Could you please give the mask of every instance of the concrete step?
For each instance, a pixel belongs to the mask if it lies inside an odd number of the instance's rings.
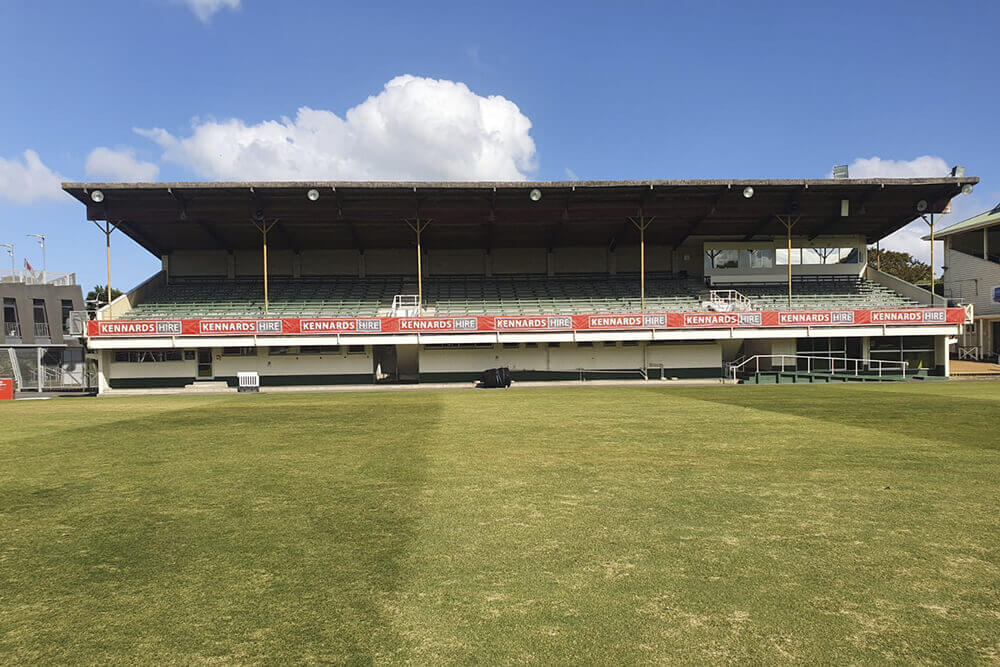
[[[216,393],[228,391],[235,391],[235,388],[229,387],[228,383],[224,381],[197,381],[183,387],[186,393]]]

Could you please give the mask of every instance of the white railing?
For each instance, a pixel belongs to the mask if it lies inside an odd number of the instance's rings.
[[[392,308],[392,316],[413,317],[419,316],[420,312],[420,301],[418,295],[395,295],[393,299]]]
[[[806,373],[819,372],[838,372],[849,375],[858,376],[871,374],[873,367],[878,377],[888,374],[886,368],[894,374],[898,373],[901,377],[906,378],[907,362],[872,359],[863,359],[840,357],[804,355],[755,355],[737,363],[729,364],[728,371],[733,380],[737,380],[740,373],[749,373],[748,367],[753,369],[753,374],[759,374],[761,370],[761,360],[771,360],[771,368],[764,370],[774,370],[773,366],[780,366],[782,371],[789,367],[794,371],[799,370],[798,365],[800,360],[806,360]],[[829,362],[827,368],[817,367],[816,361]],[[788,359],[792,363],[785,363]],[[774,364],[777,359],[780,363]]]
[[[13,283],[33,285],[46,285],[69,286],[76,285],[75,273],[20,270],[0,270],[0,283]]]
[[[4,333],[5,337],[21,338],[21,333],[19,323],[15,322],[4,322]]]
[[[50,331],[49,327],[47,323],[37,323],[37,321],[34,325],[34,336],[37,337],[47,338],[50,337]]]
[[[752,303],[750,299],[736,290],[710,290],[709,295],[709,299],[705,304],[709,309],[721,312],[744,311],[752,309]]]

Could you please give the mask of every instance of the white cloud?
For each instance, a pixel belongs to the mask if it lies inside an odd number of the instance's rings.
[[[163,160],[186,167],[204,178],[222,180],[523,180],[535,167],[535,144],[530,135],[532,124],[514,103],[500,96],[479,96],[462,83],[403,75],[390,80],[379,94],[348,110],[343,118],[330,111],[300,107],[294,119],[271,120],[249,125],[240,119],[193,121],[191,136],[178,137],[160,128],[135,130],[163,147]]]
[[[137,160],[133,149],[129,148],[114,150],[104,147],[97,147],[86,158],[85,169],[88,178],[96,180],[103,180],[117,182],[151,182],[156,180],[160,168],[154,163]]]
[[[228,9],[235,10],[240,8],[241,4],[241,0],[174,0],[184,4],[204,23],[208,23],[213,15],[223,9]]]
[[[851,178],[912,178],[946,176],[951,172],[947,162],[939,157],[926,155],[910,160],[895,160],[885,159],[875,156],[868,158],[857,158],[849,166],[849,174]],[[828,176],[832,178],[832,171]]]
[[[62,199],[64,195],[60,185],[64,178],[47,167],[36,152],[32,150],[24,150],[22,163],[15,158],[7,159],[0,157],[0,196],[21,204],[29,204],[41,199]]]

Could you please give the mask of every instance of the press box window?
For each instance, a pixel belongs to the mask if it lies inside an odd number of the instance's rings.
[[[738,268],[739,264],[739,251],[735,249],[708,250],[708,257],[712,268],[717,269]]]

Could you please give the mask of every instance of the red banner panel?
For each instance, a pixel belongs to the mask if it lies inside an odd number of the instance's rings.
[[[436,317],[419,317],[241,318],[214,319],[89,321],[88,337],[247,336],[415,333],[602,331],[727,328],[770,328],[816,326],[902,325],[964,324],[967,316],[964,308],[915,308],[887,310],[811,310],[618,314]]]
[[[0,400],[13,400],[14,396],[14,380],[12,379],[0,378]]]

